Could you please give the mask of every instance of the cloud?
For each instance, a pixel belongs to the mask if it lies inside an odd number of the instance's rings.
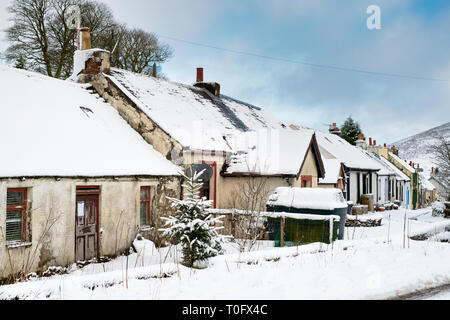
[[[375,71],[437,78],[450,79],[450,6],[447,1],[438,0],[431,2],[408,0],[378,0],[328,1],[324,0],[230,1],[213,1],[207,0],[175,1],[110,0],[105,2],[112,8],[117,20],[159,34],[215,46],[280,58]],[[325,124],[334,122],[341,123],[350,115],[360,122],[367,136],[372,136],[380,142],[392,142],[448,121],[450,94],[450,84],[437,82],[387,77],[331,70],[235,54],[160,38],[174,47],[175,56],[163,65],[163,70],[171,80],[191,84],[195,79],[195,67],[205,67],[205,80],[221,82],[223,93],[268,109],[287,123],[296,123],[322,130],[326,129]],[[370,31],[366,28],[366,8],[372,4],[380,5],[382,17],[382,30]],[[5,0],[0,0],[0,19],[4,14]]]

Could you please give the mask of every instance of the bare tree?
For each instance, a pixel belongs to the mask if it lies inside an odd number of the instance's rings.
[[[436,142],[429,145],[427,149],[431,153],[435,156],[435,161],[434,161],[437,166],[435,176],[442,184],[446,186],[450,186],[450,141],[442,135],[438,135],[434,137],[436,138]],[[447,189],[447,199],[450,200],[450,190]]]
[[[112,51],[112,65],[124,69],[139,73],[150,72],[153,62],[160,64],[172,56],[173,51],[169,46],[161,43],[156,35],[139,29],[130,29],[116,22],[110,8],[105,4],[91,0],[14,0],[8,10],[11,16],[12,26],[6,30],[8,41],[10,45],[4,57],[9,61],[17,62],[25,56],[27,68],[57,78],[69,77],[73,67],[73,54],[76,49],[77,31],[70,28],[70,22],[71,16],[70,7],[78,4],[81,14],[82,26],[87,27],[91,30],[92,46]]]
[[[230,196],[229,206],[242,211],[240,214],[233,215],[233,222],[235,226],[235,234],[236,242],[239,244],[241,253],[246,250],[250,251],[255,245],[264,235],[266,231],[266,227],[265,225],[266,219],[262,214],[266,208],[266,203],[271,190],[268,186],[268,178],[259,176],[250,176],[244,180],[246,181],[241,183],[231,191]]]
[[[155,63],[159,64],[167,60],[173,55],[173,51],[171,47],[165,44],[160,43],[159,39],[154,33],[150,33],[139,29],[129,29],[125,27],[121,27],[119,33],[120,39],[115,51],[112,56],[112,64],[117,67],[123,69],[138,73],[142,73],[151,74],[153,65]]]

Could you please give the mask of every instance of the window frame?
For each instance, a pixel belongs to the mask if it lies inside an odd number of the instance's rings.
[[[27,238],[27,212],[28,192],[27,188],[7,188],[7,192],[6,195],[7,197],[9,192],[23,192],[23,204],[20,206],[8,206],[6,201],[5,222],[5,240],[7,243],[10,242],[25,242]],[[8,211],[21,211],[23,212],[22,217],[22,235],[21,240],[6,240],[7,228],[7,216],[6,216]]]
[[[141,227],[148,226],[150,226],[151,222],[151,204],[152,192],[151,194],[152,187],[150,186],[141,186],[139,190],[139,222]],[[148,204],[147,209],[147,223],[143,225],[141,219],[141,205],[142,203],[146,203]],[[141,198],[141,194],[142,190],[148,190],[148,199],[143,199]]]
[[[313,188],[312,179],[313,181],[313,176],[311,175],[302,175],[300,181],[300,187],[302,188]],[[303,186],[303,182],[309,182],[310,186],[305,186],[305,187]]]

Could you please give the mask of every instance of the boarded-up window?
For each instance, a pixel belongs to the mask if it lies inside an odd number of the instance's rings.
[[[149,187],[141,187],[140,192],[140,222],[141,226],[149,226],[150,224],[150,212],[151,192],[151,188]]]
[[[27,193],[27,189],[8,189],[7,192],[6,224],[6,241],[25,241],[26,237],[26,213]]]

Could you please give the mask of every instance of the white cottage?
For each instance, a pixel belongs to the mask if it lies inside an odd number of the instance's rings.
[[[0,160],[0,244],[0,279],[16,274],[25,274],[32,271],[40,271],[51,265],[67,265],[80,260],[87,260],[103,256],[114,256],[130,246],[131,242],[138,232],[159,226],[159,216],[169,214],[171,210],[165,196],[180,197],[180,169],[155,150],[119,116],[118,112],[97,95],[87,90],[87,86],[54,79],[34,73],[0,66],[0,86],[2,90],[2,102],[0,106],[0,146],[2,153]]]

